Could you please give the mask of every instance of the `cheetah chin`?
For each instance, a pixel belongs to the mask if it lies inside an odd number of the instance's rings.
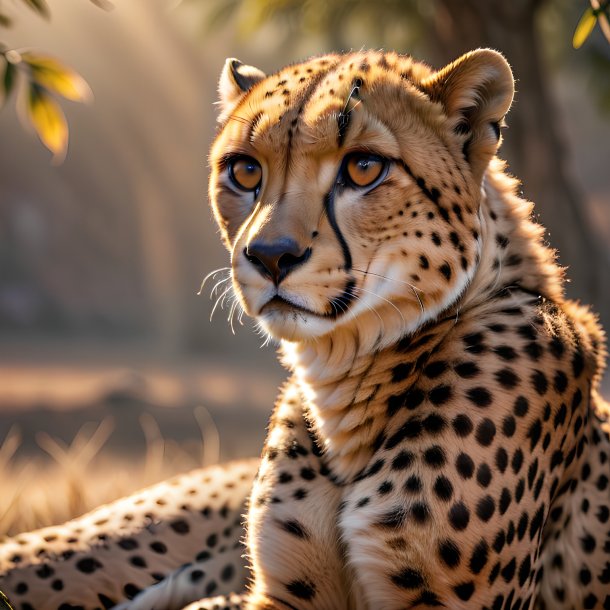
[[[211,151],[210,200],[223,240],[230,253],[232,286],[242,307],[279,344],[282,361],[292,374],[276,401],[262,458],[197,471],[155,486],[62,525],[16,536],[0,543],[0,585],[18,610],[75,610],[99,608],[174,610],[196,601],[190,609],[394,610],[438,607],[456,610],[610,610],[610,408],[597,391],[605,359],[605,339],[592,313],[564,297],[563,272],[542,240],[543,229],[531,221],[532,204],[520,198],[496,155],[515,86],[507,60],[494,50],[478,49],[438,71],[407,56],[377,51],[326,55],[291,65],[270,76],[230,58],[220,77],[220,129]],[[240,518],[247,511],[245,535]]]

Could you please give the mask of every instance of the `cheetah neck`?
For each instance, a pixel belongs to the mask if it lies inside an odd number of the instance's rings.
[[[327,335],[310,342],[283,342],[280,350],[282,362],[294,375],[302,394],[307,415],[320,440],[331,468],[339,480],[351,480],[365,467],[380,440],[387,422],[387,397],[383,390],[392,380],[391,370],[403,362],[415,363],[406,380],[407,386],[417,379],[421,365],[417,359],[440,343],[451,329],[474,316],[482,316],[490,303],[501,297],[508,306],[512,298],[523,298],[523,291],[557,301],[562,300],[562,282],[561,271],[554,262],[554,253],[541,244],[543,229],[529,220],[533,205],[515,195],[516,181],[505,175],[503,163],[496,160],[488,172],[481,192],[479,264],[467,287],[432,318],[409,327],[405,322],[400,303],[391,304],[360,316],[349,325],[339,327]]]

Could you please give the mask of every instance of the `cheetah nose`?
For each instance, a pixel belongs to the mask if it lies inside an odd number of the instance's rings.
[[[246,258],[263,276],[272,280],[276,286],[293,270],[307,261],[311,254],[311,248],[302,248],[294,239],[283,237],[271,243],[265,243],[261,241],[255,241],[247,245],[244,252]]]

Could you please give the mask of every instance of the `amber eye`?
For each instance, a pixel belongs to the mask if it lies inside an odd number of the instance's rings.
[[[256,191],[261,182],[262,176],[262,169],[259,163],[253,158],[244,156],[240,156],[231,160],[228,165],[229,176],[232,182],[240,189],[249,192]]]
[[[386,162],[383,158],[376,155],[364,153],[357,153],[349,156],[346,160],[344,168],[344,172],[350,183],[356,187],[366,187],[371,185],[380,178],[386,167]]]

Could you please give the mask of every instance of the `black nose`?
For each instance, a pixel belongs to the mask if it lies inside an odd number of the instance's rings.
[[[272,279],[276,286],[292,271],[307,260],[311,253],[311,249],[307,248],[303,249],[294,239],[288,238],[281,238],[276,241],[271,243],[264,243],[260,241],[255,241],[249,244],[244,251],[245,256],[257,269],[263,276]]]

